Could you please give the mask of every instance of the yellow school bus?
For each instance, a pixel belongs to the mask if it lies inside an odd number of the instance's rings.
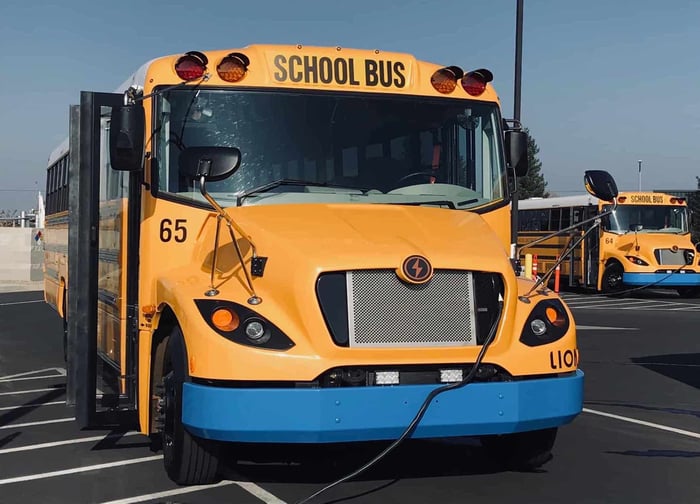
[[[516,275],[510,248],[510,182],[527,171],[526,133],[502,118],[490,71],[420,62],[409,54],[327,47],[253,45],[243,48],[170,55],[146,63],[113,93],[81,92],[79,105],[70,106],[70,139],[52,153],[48,170],[65,174],[68,202],[47,219],[46,299],[67,322],[68,397],[81,425],[136,421],[141,432],[162,439],[166,469],[173,480],[185,485],[215,480],[222,443],[327,443],[395,439],[410,429],[411,437],[478,436],[508,463],[535,467],[549,460],[558,427],[571,421],[582,409],[583,373],[579,370],[575,328],[570,312],[557,296]]]
[[[522,253],[538,254],[538,268],[546,269],[552,266],[558,257],[568,254],[561,264],[561,272],[571,285],[590,287],[603,292],[614,293],[647,286],[676,289],[682,297],[691,297],[700,294],[700,244],[694,245],[690,239],[688,202],[683,198],[661,193],[645,192],[620,192],[614,211],[608,215],[601,215],[613,209],[613,203],[604,201],[591,195],[584,195],[548,198],[533,198],[519,202],[519,221],[518,242]],[[594,219],[576,230],[553,237],[551,233],[576,225],[586,219]],[[583,233],[589,233],[578,245],[569,251],[571,245],[577,242]],[[544,236],[550,237],[531,246],[525,246]]]

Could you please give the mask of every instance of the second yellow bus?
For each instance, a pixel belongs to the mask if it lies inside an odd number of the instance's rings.
[[[676,289],[682,297],[692,297],[700,294],[700,244],[693,244],[689,230],[689,212],[685,199],[662,193],[642,192],[621,192],[617,199],[617,206],[612,213],[595,220],[571,232],[548,238],[532,246],[527,245],[551,233],[568,228],[612,209],[613,203],[600,200],[590,195],[527,199],[519,202],[519,223],[518,242],[522,255],[527,253],[537,255],[539,272],[547,271],[587,230],[588,234],[561,263],[561,274],[570,285],[588,287],[608,293],[618,293],[628,289],[642,288],[646,286]]]

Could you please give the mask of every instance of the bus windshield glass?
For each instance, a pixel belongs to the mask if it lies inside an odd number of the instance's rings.
[[[637,232],[647,232],[688,233],[688,221],[687,208],[682,206],[662,205],[655,206],[649,205],[619,205],[614,213],[606,217],[604,225],[606,230],[618,233]],[[606,206],[607,210],[611,206]]]
[[[187,147],[225,146],[239,148],[242,154],[240,169],[226,180],[207,183],[207,191],[224,205],[323,202],[421,204],[461,209],[480,206],[506,198],[506,174],[502,151],[501,121],[497,104],[470,101],[364,94],[203,89],[176,89],[158,95],[155,131],[159,191],[190,200],[203,201],[197,181],[182,176],[178,163],[180,153]]]

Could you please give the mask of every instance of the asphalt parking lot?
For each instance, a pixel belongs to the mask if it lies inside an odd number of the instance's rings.
[[[555,448],[555,458],[540,471],[528,473],[498,471],[475,440],[408,442],[367,473],[328,492],[313,502],[394,503],[461,503],[471,500],[505,503],[540,502],[697,502],[700,495],[700,342],[700,300],[681,299],[665,292],[639,294],[618,299],[574,293],[564,293],[579,325],[580,366],[585,372],[585,410],[573,423],[561,429]],[[267,453],[232,452],[223,482],[211,487],[176,487],[164,474],[160,451],[153,451],[147,438],[133,432],[81,431],[75,426],[72,409],[65,405],[65,371],[62,360],[60,320],[42,300],[41,292],[0,293],[0,503],[170,502],[175,503],[293,503],[369,460],[383,446],[372,444],[337,450],[272,451]]]

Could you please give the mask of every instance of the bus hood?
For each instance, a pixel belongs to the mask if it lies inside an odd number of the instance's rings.
[[[241,207],[228,210],[231,217],[251,238],[259,255],[268,258],[266,272],[293,275],[301,270],[314,270],[314,277],[321,272],[353,269],[398,268],[409,255],[421,255],[428,259],[434,268],[479,270],[513,273],[507,254],[497,236],[480,216],[470,212],[438,208],[402,205],[356,204],[297,204]],[[244,253],[248,253],[246,240],[240,240]]]
[[[653,253],[653,249],[671,249],[675,246],[681,249],[694,249],[688,239],[688,235],[681,235],[674,233],[640,233],[636,234],[631,232],[626,234],[618,236],[615,241],[615,247],[626,254],[637,255],[636,247],[643,241],[644,249]]]

